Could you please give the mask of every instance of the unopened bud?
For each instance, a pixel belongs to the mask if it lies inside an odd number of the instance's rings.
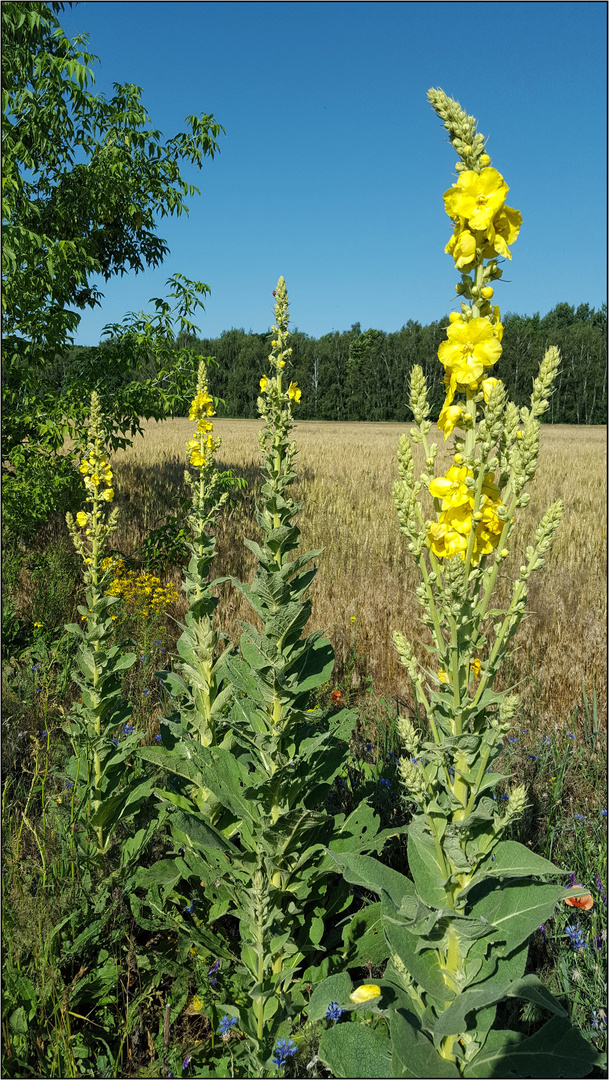
[[[481,289],[481,294],[485,299],[489,300],[493,297],[494,293],[494,289],[490,286],[486,286]]]
[[[490,165],[491,161],[490,157],[487,153],[480,155],[479,162],[481,166],[486,167]]]

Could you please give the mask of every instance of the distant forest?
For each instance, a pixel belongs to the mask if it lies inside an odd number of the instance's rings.
[[[409,378],[412,367],[418,363],[426,374],[433,419],[437,419],[444,397],[443,370],[437,358],[437,348],[446,335],[447,317],[426,326],[410,319],[398,332],[389,333],[376,329],[362,330],[358,322],[347,331],[329,333],[317,339],[295,329],[291,337],[293,352],[289,375],[303,390],[297,412],[300,420],[409,422]],[[491,374],[502,379],[512,400],[519,406],[528,404],[533,380],[546,349],[551,345],[559,347],[563,362],[544,422],[574,424],[603,424],[607,422],[607,305],[596,311],[586,303],[576,308],[561,302],[544,317],[509,314],[504,317],[503,354]],[[247,333],[242,329],[230,329],[216,339],[189,337],[177,341],[200,355],[216,357],[218,364],[209,371],[210,392],[224,400],[217,415],[235,418],[255,418],[260,376],[266,372],[270,334]]]

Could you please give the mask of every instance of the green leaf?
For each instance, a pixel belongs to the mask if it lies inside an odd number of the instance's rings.
[[[344,958],[349,967],[359,967],[369,963],[379,967],[389,954],[389,947],[385,937],[381,915],[381,903],[377,901],[359,910],[347,924],[343,930]]]
[[[378,1031],[359,1023],[340,1023],[325,1031],[322,1036],[319,1049],[319,1056],[328,1066],[336,1078],[376,1078],[383,1080],[391,1076],[391,1045],[389,1039]]]
[[[521,885],[516,882],[509,881],[495,884],[491,882],[476,887],[470,895],[472,903],[469,913],[472,917],[487,920],[492,926],[488,939],[494,941],[502,940],[506,942],[507,951],[512,951],[520,944],[528,939],[541,924],[553,914],[557,902],[564,898],[564,890],[561,886],[531,882]]]
[[[536,854],[525,846],[514,841],[502,841],[493,848],[493,857],[489,857],[479,869],[476,875],[480,874],[487,878],[500,877],[518,877],[552,875],[560,875],[564,873],[548,860]]]
[[[508,997],[520,998],[531,1001],[562,1017],[567,1018],[568,1014],[554,996],[548,991],[537,977],[531,974],[505,985],[498,978],[473,989],[467,990],[457,996],[440,1017],[434,1027],[434,1039],[436,1043],[447,1035],[463,1033],[470,1028],[465,1019],[469,1013],[478,1012],[488,1005],[494,1004]]]
[[[330,1003],[335,1002],[343,1009],[349,1009],[353,1007],[349,997],[353,990],[353,984],[348,972],[341,972],[325,979],[314,987],[308,1006],[307,1013],[309,1021],[317,1021],[323,1019]]]
[[[440,863],[439,858],[433,838],[426,829],[423,818],[417,817],[411,823],[408,832],[408,843],[407,850],[409,867],[412,874],[415,889],[424,903],[431,907],[440,908],[447,906],[447,895],[445,887],[446,875],[444,868]]]
[[[432,948],[417,952],[419,938],[415,935],[410,933],[407,928],[385,918],[384,929],[391,949],[393,965],[399,979],[399,967],[396,963],[395,955],[406,969],[409,975],[439,1002],[448,1002],[454,997],[454,993],[447,985],[442,975],[436,950]]]
[[[394,1066],[393,1076],[415,1078],[450,1078],[459,1076],[459,1071],[455,1064],[442,1058],[428,1037],[422,1032],[416,1019],[407,1009],[401,1007],[390,1011],[390,1027],[391,1043],[394,1055],[399,1061],[401,1072]]]
[[[408,878],[369,856],[356,854],[339,853],[331,849],[330,853],[333,860],[343,873],[345,878],[349,883],[358,885],[381,894],[384,890],[388,894],[398,909],[404,896],[414,896],[414,886]]]
[[[556,1016],[551,1018],[540,1030],[528,1038],[510,1031],[490,1031],[485,1044],[480,1052],[466,1067],[464,1077],[481,1078],[489,1077],[503,1078],[511,1073],[520,1076],[550,1080],[557,1078],[580,1078],[588,1076],[594,1067],[606,1069],[606,1057],[599,1054],[577,1029],[564,1019]]]

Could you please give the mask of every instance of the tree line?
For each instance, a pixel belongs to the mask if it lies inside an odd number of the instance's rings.
[[[375,329],[362,330],[358,322],[347,331],[330,333],[316,338],[295,329],[290,340],[293,350],[290,376],[303,389],[298,415],[305,420],[410,422],[409,379],[413,365],[420,364],[427,378],[432,414],[436,419],[444,399],[443,370],[437,358],[437,348],[446,335],[447,317],[426,325],[410,319],[399,331],[390,333]],[[529,402],[532,384],[545,350],[551,345],[559,347],[563,361],[545,422],[572,424],[604,424],[607,419],[607,307],[596,310],[585,303],[576,308],[566,303],[558,303],[545,317],[508,314],[504,320],[503,353],[493,373],[502,379],[512,400],[521,407]],[[266,372],[271,336],[232,328],[217,338],[200,338],[190,334],[177,339],[194,356],[214,356],[217,363],[209,377],[215,394],[224,400],[217,412],[223,417],[255,418],[260,376]],[[183,371],[185,398],[175,415],[188,415],[188,374]],[[154,381],[154,362],[152,358],[146,375]],[[69,361],[63,369],[69,376]]]

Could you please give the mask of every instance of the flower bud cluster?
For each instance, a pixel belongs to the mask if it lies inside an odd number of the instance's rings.
[[[422,774],[421,768],[415,760],[410,758],[401,758],[399,762],[398,770],[401,781],[405,789],[406,797],[418,804],[424,803],[427,790],[425,781]]]
[[[420,735],[408,717],[399,716],[397,723],[397,729],[405,751],[412,758],[416,757],[420,748]]]
[[[91,406],[89,424],[89,435],[86,454],[80,466],[80,471],[83,476],[86,492],[86,500],[90,505],[89,510],[77,512],[76,520],[71,513],[66,513],[66,523],[75,548],[86,564],[85,581],[97,581],[98,569],[97,560],[103,544],[108,535],[117,528],[118,510],[114,508],[105,520],[104,503],[110,503],[114,497],[112,485],[113,474],[106,456],[104,446],[102,416],[98,394],[94,391],[91,396]]]
[[[551,388],[558,371],[560,363],[560,354],[558,349],[552,345],[546,352],[541,364],[538,376],[534,381],[531,402],[531,413],[536,418],[542,415],[549,406],[548,398],[551,392]]]

